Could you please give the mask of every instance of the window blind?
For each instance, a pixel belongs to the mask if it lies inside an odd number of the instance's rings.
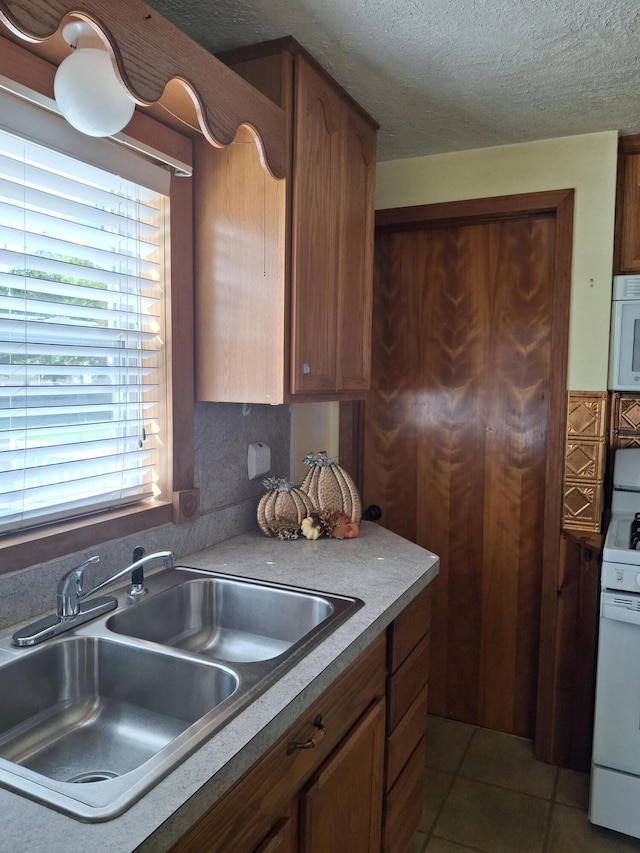
[[[166,471],[165,280],[165,236],[169,199],[165,193],[4,130],[0,130],[0,534],[160,496]]]

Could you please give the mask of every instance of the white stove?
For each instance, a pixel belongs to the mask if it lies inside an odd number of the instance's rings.
[[[607,529],[602,557],[601,588],[606,589],[619,589],[640,592],[640,448],[629,448],[616,451],[614,470],[614,482],[611,507],[611,519]]]
[[[606,534],[602,557],[603,561],[601,576],[601,588],[617,589],[640,592],[640,549],[631,546],[632,531],[636,529],[640,532],[640,518],[636,519],[634,514],[622,513],[612,515]],[[637,545],[640,547],[640,538]]]
[[[594,823],[640,838],[640,688],[640,448],[618,449],[615,457],[611,514],[603,550],[593,749],[589,812],[589,819]]]

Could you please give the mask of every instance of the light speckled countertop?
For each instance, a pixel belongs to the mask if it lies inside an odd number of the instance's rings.
[[[78,853],[98,850],[102,853],[159,853],[168,849],[273,743],[438,573],[438,557],[377,525],[363,521],[358,539],[280,542],[253,531],[180,559],[178,564],[283,583],[361,598],[365,604],[256,700],[232,720],[123,815],[103,823],[86,824],[0,788],[0,853]]]

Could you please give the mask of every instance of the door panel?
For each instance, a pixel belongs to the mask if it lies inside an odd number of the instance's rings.
[[[293,393],[331,391],[335,386],[336,330],[335,321],[338,276],[339,206],[341,184],[342,152],[346,106],[329,83],[303,57],[297,56],[296,63],[295,150],[292,223],[292,314],[293,318],[291,380]],[[309,364],[309,373],[303,373],[303,364]]]
[[[540,618],[549,382],[552,370],[551,355],[555,243],[555,219],[541,214],[472,224],[449,224],[414,230],[381,231],[376,238],[372,390],[367,400],[364,433],[364,502],[382,505],[384,525],[434,551],[441,557],[440,577],[434,582],[430,712],[528,737],[534,735]]]
[[[347,850],[351,853],[376,853],[380,850],[383,779],[385,721],[385,704],[382,698],[368,710],[343,742],[321,768],[301,796],[300,829],[301,853],[328,853],[332,851]]]

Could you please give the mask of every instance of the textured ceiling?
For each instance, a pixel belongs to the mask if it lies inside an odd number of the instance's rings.
[[[292,34],[380,124],[378,160],[385,160],[608,130],[640,133],[640,4],[634,0],[336,0],[146,0],[153,7],[199,43],[213,52]]]

